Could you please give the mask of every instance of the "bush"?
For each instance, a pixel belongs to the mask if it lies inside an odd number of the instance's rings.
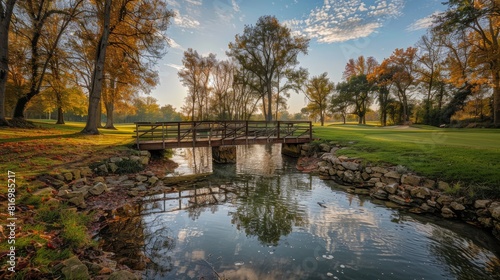
[[[122,161],[114,163],[116,164],[118,168],[116,172],[116,173],[121,174],[125,174],[136,173],[142,171],[144,168],[141,163],[138,162],[133,160],[124,160]]]

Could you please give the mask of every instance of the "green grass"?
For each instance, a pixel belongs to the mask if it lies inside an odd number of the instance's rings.
[[[364,159],[375,164],[402,165],[423,176],[453,182],[462,182],[468,184],[476,184],[494,186],[500,186],[500,130],[490,129],[444,129],[427,126],[397,127],[381,127],[366,125],[334,125],[322,127],[314,126],[314,137],[335,142],[348,147],[338,152],[340,154]]]

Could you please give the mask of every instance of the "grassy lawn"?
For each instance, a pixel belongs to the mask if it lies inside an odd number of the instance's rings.
[[[96,136],[89,136],[78,134],[84,128],[84,123],[68,122],[64,125],[56,125],[54,120],[38,120],[34,122],[39,128],[34,129],[0,128],[0,165],[3,170],[11,170],[23,176],[31,176],[49,172],[54,172],[74,166],[82,166],[120,153],[133,143],[132,135],[135,128],[134,124],[122,125],[117,125],[117,130],[101,130],[102,135]]]
[[[399,165],[405,166],[410,170],[427,177],[462,184],[476,184],[500,187],[500,130],[488,129],[446,129],[427,126],[395,127],[379,127],[371,125],[334,124],[323,127],[314,125],[314,137],[335,142],[348,147],[337,152],[342,155],[361,158],[376,164]]]

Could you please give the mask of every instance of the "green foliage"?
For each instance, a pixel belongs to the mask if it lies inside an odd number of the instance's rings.
[[[139,162],[132,160],[123,160],[123,161],[115,163],[118,167],[116,173],[121,174],[125,174],[136,173],[141,171],[145,168]]]
[[[43,247],[39,249],[38,249],[36,253],[36,255],[33,260],[34,263],[43,268],[48,268],[51,263],[55,261],[59,261],[67,259],[71,257],[72,253],[70,249],[68,248],[61,250],[55,250]],[[49,271],[44,271],[47,272]]]

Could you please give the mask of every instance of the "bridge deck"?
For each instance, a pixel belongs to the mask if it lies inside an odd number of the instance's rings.
[[[167,122],[145,123],[136,123],[136,142],[138,150],[159,150],[171,148],[194,147],[204,147],[230,145],[244,145],[274,143],[309,143],[312,139],[312,126],[311,122],[278,121],[272,122],[246,121],[201,121],[197,122]]]

